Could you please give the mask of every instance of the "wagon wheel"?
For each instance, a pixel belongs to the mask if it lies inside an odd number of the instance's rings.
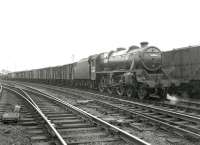
[[[91,82],[89,82],[89,88],[92,89],[93,89],[93,83]]]
[[[101,78],[101,79],[98,85],[98,88],[100,92],[104,92],[105,89],[104,84],[104,78]]]
[[[119,96],[123,96],[125,93],[125,87],[123,85],[119,85],[121,86],[117,87],[116,92]]]
[[[142,100],[146,97],[148,96],[148,92],[147,88],[143,85],[140,85],[137,91],[138,98],[141,100]]]
[[[183,90],[181,93],[181,97],[185,99],[188,99],[190,95],[189,96],[188,90]]]

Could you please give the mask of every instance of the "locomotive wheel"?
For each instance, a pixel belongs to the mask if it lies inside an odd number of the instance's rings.
[[[105,89],[104,84],[104,78],[102,78],[99,83],[98,86],[98,88],[100,92],[104,92]]]
[[[128,88],[127,86],[126,93],[127,97],[130,97],[128,98],[133,97],[133,92],[134,92],[133,88],[129,86]]]
[[[142,86],[139,86],[137,93],[139,99],[141,100],[145,99],[146,96],[147,98],[148,92],[145,86],[141,85]]]
[[[119,96],[123,96],[125,93],[125,87],[122,85],[120,85],[116,90],[116,91]]]
[[[137,93],[136,95],[136,90],[133,86],[129,86],[128,88],[127,86],[126,93],[127,97],[136,97]]]
[[[99,83],[98,88],[100,92],[104,92],[104,88],[101,83],[100,85]]]
[[[113,94],[114,90],[112,87],[109,87],[108,86],[107,91],[109,94]]]

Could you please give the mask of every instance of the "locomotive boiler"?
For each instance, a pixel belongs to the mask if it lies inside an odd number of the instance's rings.
[[[161,52],[158,48],[153,46],[147,47],[148,42],[143,42],[141,47],[136,46],[132,46],[127,50],[124,48],[117,48],[117,50],[115,51],[111,51],[107,53],[103,53],[99,55],[99,70],[124,70],[137,69],[141,69],[143,68],[149,71],[155,71],[161,68]]]
[[[97,66],[96,71],[97,69],[97,76],[99,83],[98,87],[101,92],[106,90],[110,93],[113,93],[115,91],[120,95],[126,95],[130,97],[138,97],[142,99],[149,96],[158,96],[162,98],[166,96],[165,89],[168,85],[167,76],[166,77],[161,68],[161,53],[160,49],[154,46],[148,46],[148,42],[142,42],[140,47],[136,46],[132,46],[127,50],[123,48],[119,48],[115,51],[111,51],[107,53],[98,54],[100,55],[96,59]]]

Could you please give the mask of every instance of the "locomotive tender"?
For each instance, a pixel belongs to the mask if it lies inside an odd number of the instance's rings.
[[[81,87],[98,88],[100,92],[107,91],[111,94],[112,93],[116,93],[121,96],[126,95],[129,97],[138,97],[142,99],[149,97],[158,97],[163,99],[166,97],[167,89],[171,83],[166,75],[163,71],[161,66],[162,64],[161,52],[160,49],[154,46],[148,46],[148,42],[142,42],[140,47],[136,46],[132,46],[127,50],[123,48],[119,48],[115,51],[112,51],[94,55],[92,55],[77,62],[70,64],[59,66],[39,69],[27,71],[15,72],[9,74],[6,76],[10,79],[29,81],[34,81],[55,84],[71,85],[72,86]]]

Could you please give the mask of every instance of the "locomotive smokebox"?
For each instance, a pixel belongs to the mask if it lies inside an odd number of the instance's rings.
[[[141,47],[142,48],[147,47],[149,43],[146,41],[144,41],[140,43]]]

